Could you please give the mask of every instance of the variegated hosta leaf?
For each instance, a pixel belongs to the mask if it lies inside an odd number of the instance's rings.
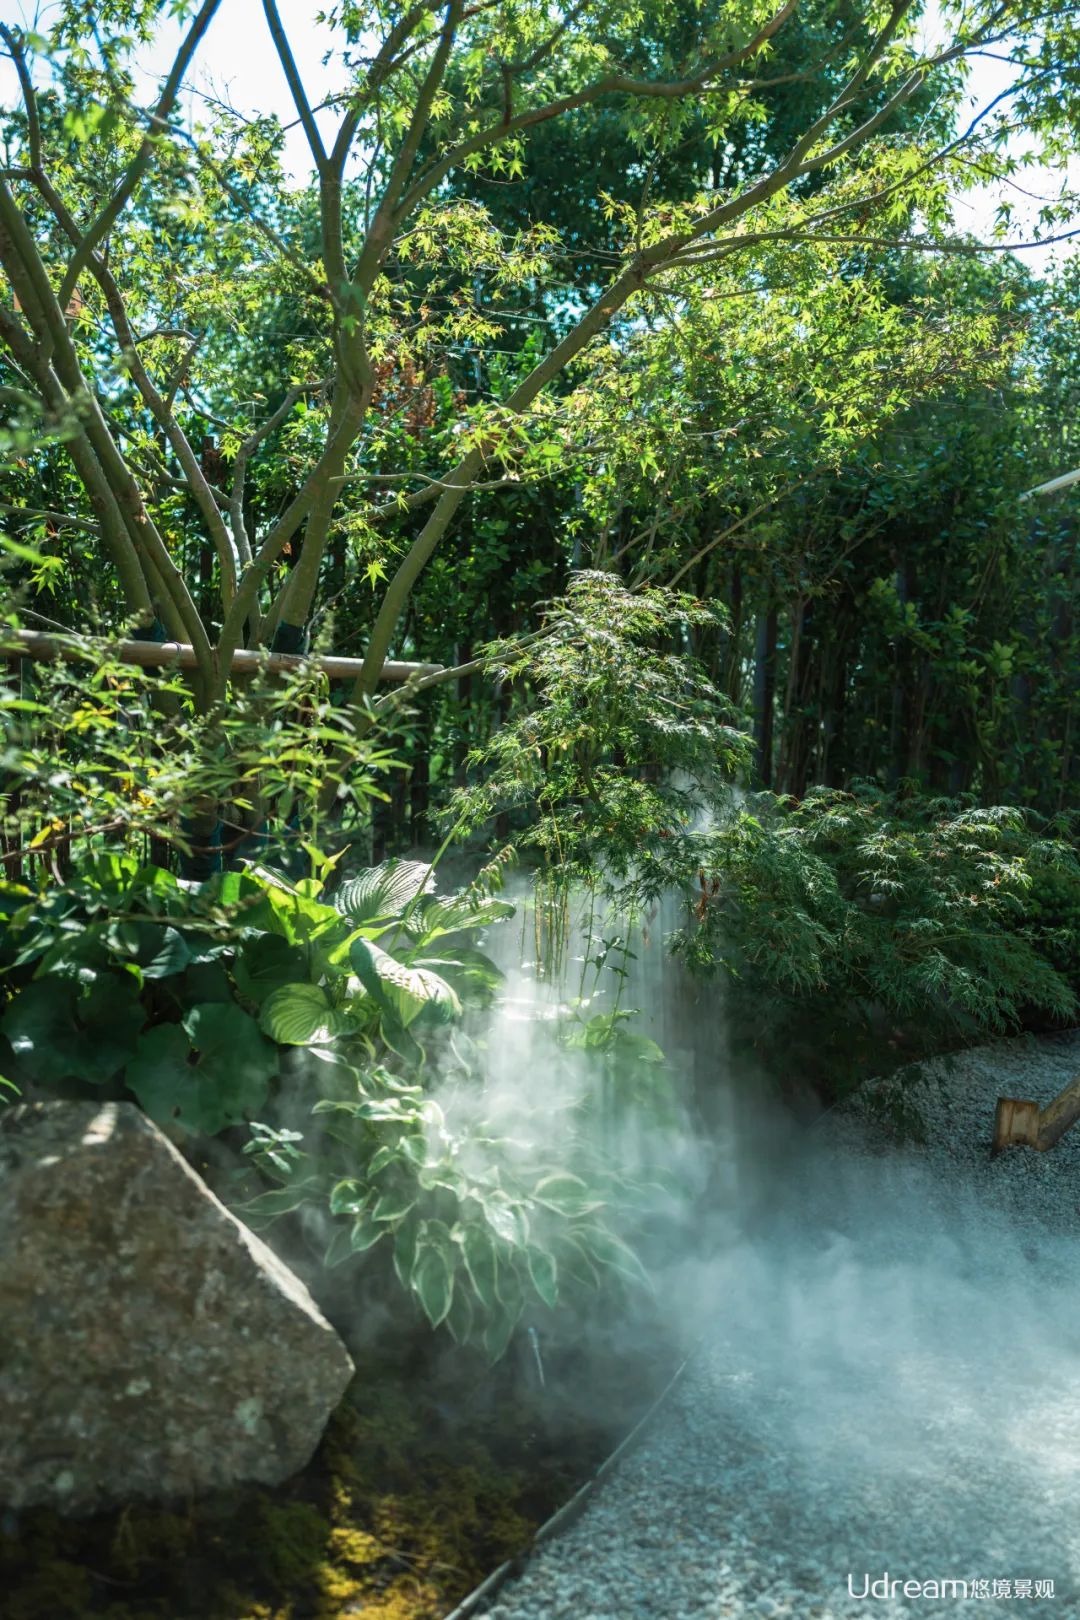
[[[503,1197],[492,1197],[484,1199],[483,1204],[486,1220],[491,1229],[504,1243],[517,1247],[524,1246],[529,1240],[529,1222],[522,1204],[513,1205]]]
[[[282,1215],[296,1210],[317,1196],[321,1183],[319,1177],[306,1177],[283,1186],[271,1189],[258,1195],[237,1207],[246,1224],[256,1229],[268,1225]]]
[[[454,1291],[454,1274],[449,1260],[441,1246],[422,1241],[418,1247],[411,1277],[411,1285],[432,1327],[438,1326],[450,1312]]]
[[[553,1308],[557,1303],[558,1295],[558,1271],[556,1259],[550,1252],[532,1244],[527,1251],[527,1262],[529,1275],[538,1295],[549,1308]]]
[[[651,1287],[652,1282],[638,1255],[626,1242],[603,1227],[594,1226],[581,1232],[586,1251],[593,1262],[618,1273],[629,1281]]]
[[[498,1272],[497,1248],[489,1233],[479,1223],[469,1223],[462,1229],[460,1241],[466,1270],[475,1292],[483,1308],[488,1312],[496,1310],[498,1296],[497,1292]]]

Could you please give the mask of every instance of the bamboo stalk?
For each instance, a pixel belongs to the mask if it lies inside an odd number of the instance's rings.
[[[230,673],[235,677],[252,676],[260,672],[283,673],[309,664],[332,681],[355,681],[363,666],[363,659],[326,655],[312,655],[309,659],[301,655],[238,648],[231,655]],[[78,661],[84,652],[79,642],[54,634],[22,629],[8,632],[6,643],[0,647],[0,655],[11,660],[24,658],[42,662],[62,658]],[[192,645],[173,641],[160,642],[123,640],[110,645],[110,650],[122,662],[144,667],[173,666],[186,670],[198,668]],[[380,680],[403,682],[415,677],[423,678],[441,673],[443,666],[436,664],[385,660],[380,673]]]
[[[1020,500],[1026,500],[1032,496],[1053,494],[1070,487],[1080,482],[1080,469],[1076,469],[1045,482],[1025,492],[1020,496]]]
[[[1080,1117],[1080,1077],[1077,1077],[1041,1111],[1039,1123],[1038,1148],[1042,1151],[1052,1148]]]

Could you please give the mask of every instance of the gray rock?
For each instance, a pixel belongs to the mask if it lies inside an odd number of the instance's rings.
[[[132,1500],[180,1497],[241,1481],[279,1482],[305,1466],[354,1370],[347,1351],[300,1281],[213,1196],[162,1133],[132,1103],[55,1102],[14,1107],[0,1114],[0,1502],[16,1508],[45,1502],[66,1513],[89,1512]]]

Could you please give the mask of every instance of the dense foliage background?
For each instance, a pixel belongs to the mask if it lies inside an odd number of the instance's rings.
[[[1027,495],[1077,460],[1078,260],[1037,278],[1008,250],[1018,134],[1049,163],[1073,151],[1078,50],[1070,7],[882,5],[647,4],[335,7],[322,21],[349,83],[321,102],[299,72],[278,6],[263,7],[311,166],[299,185],[283,173],[284,116],[177,93],[213,44],[221,2],[116,4],[58,6],[50,33],[0,28],[19,96],[2,117],[0,370],[6,584],[2,803],[4,1084],[14,1092],[87,1087],[134,1098],[189,1146],[216,1135],[242,1158],[234,1189],[265,1216],[319,1207],[326,1257],[392,1273],[430,1322],[499,1356],[524,1312],[639,1265],[626,1241],[650,1201],[678,1088],[618,995],[631,935],[665,894],[685,901],[674,945],[694,972],[726,984],[733,1042],[775,1078],[809,1073],[824,1094],[915,1049],[1076,1014],[1080,881],[1075,852],[1078,546],[1075,497]],[[489,1119],[483,1015],[501,979],[485,945],[510,911],[496,893],[511,855],[522,855],[539,974],[558,975],[574,894],[593,895],[597,964],[617,984],[600,1011],[564,1006],[544,1064],[579,1075],[561,1159],[520,1153]],[[994,180],[1003,199],[991,241],[976,243],[955,222],[963,189]],[[181,43],[153,106],[144,106],[137,64],[167,23]],[[1010,90],[969,116],[970,65],[990,52],[1006,65]],[[617,1119],[647,1123],[655,1151],[627,1171]],[[441,1099],[451,1082],[485,1145],[482,1169]],[[1043,202],[1039,233],[1067,236],[1073,202],[1065,193]],[[449,850],[459,892],[430,893]]]

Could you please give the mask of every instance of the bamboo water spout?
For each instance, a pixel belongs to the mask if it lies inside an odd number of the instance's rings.
[[[998,1098],[991,1155],[995,1156],[1007,1146],[1027,1146],[1042,1152],[1052,1148],[1080,1117],[1080,1076],[1076,1076],[1044,1109],[1036,1102],[1007,1098]]]

